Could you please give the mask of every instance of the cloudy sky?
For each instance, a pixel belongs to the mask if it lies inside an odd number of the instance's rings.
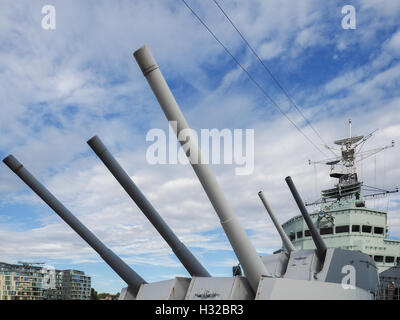
[[[149,46],[189,123],[196,131],[204,128],[255,129],[254,172],[248,175],[235,175],[235,165],[211,165],[220,186],[260,255],[267,255],[280,247],[281,242],[256,193],[263,189],[281,223],[299,213],[283,179],[290,174],[305,201],[319,199],[319,190],[333,185],[327,166],[308,166],[308,159],[321,160],[331,155],[321,140],[289,102],[249,50],[212,0],[191,0],[187,1],[243,65],[322,153],[287,120],[251,81],[180,0],[112,1],[2,0],[0,15],[0,156],[14,155],[92,231],[149,282],[168,279],[176,275],[188,275],[162,239],[85,142],[94,135],[99,136],[171,227],[214,276],[231,276],[231,266],[237,262],[216,215],[191,167],[187,165],[151,165],[146,160],[146,151],[151,143],[145,140],[147,132],[155,127],[168,131],[168,123],[132,55],[144,43]],[[390,144],[392,140],[400,141],[400,25],[400,1],[390,1],[241,1],[218,0],[221,5],[309,120],[326,143],[348,136],[348,118],[353,120],[353,135],[365,135],[374,130],[379,129],[365,146],[365,150]],[[58,268],[76,268],[92,276],[94,288],[99,291],[118,292],[125,284],[72,230],[5,166],[0,164],[0,262],[43,261]],[[387,150],[359,164],[359,175],[366,184],[392,189],[400,181],[399,146]],[[400,196],[367,202],[369,207],[389,210],[390,237],[400,238]],[[43,30],[42,25],[42,6],[52,4],[56,10],[56,30]],[[356,10],[356,29],[342,29],[343,5],[353,5]]]

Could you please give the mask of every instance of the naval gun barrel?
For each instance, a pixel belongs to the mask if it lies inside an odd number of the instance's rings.
[[[256,292],[261,275],[271,275],[266,268],[229,205],[217,182],[215,177],[211,172],[206,162],[202,160],[201,152],[196,140],[164,78],[156,62],[147,46],[143,46],[134,53],[134,56],[148,82],[162,109],[174,130],[195,172],[218,216],[222,226],[243,269],[247,279],[252,289]]]
[[[258,194],[271,219],[277,230],[282,240],[283,244],[289,253],[293,251],[295,251],[295,249],[292,243],[277,220],[271,208],[262,191],[258,191],[260,192]]]
[[[2,161],[17,175],[51,208],[83,239],[100,255],[103,259],[128,285],[131,291],[137,293],[141,284],[146,284],[145,280],[133,270],[120,258],[112,251],[108,248],[84,225],[52,194],[13,156],[11,154]]]
[[[189,250],[178,238],[140,190],[99,138],[100,137],[95,136],[87,141],[88,144],[109,170],[124,189],[160,234],[168,244],[189,273],[191,276],[206,277],[211,277],[208,272],[194,256]]]
[[[291,192],[307,225],[309,229],[314,243],[316,247],[316,251],[317,255],[321,262],[323,262],[325,258],[327,247],[324,241],[318,232],[317,228],[314,225],[306,208],[290,176],[289,176],[284,179],[288,185]]]

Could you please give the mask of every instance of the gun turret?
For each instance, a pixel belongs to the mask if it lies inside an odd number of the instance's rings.
[[[261,192],[260,190],[258,194],[267,211],[279,234],[282,240],[283,244],[289,253],[293,251],[295,251],[295,249],[292,243],[277,220],[271,208],[264,195],[262,191]]]
[[[52,194],[11,154],[2,161],[16,174],[51,208],[83,239],[100,255],[103,259],[128,285],[129,291],[135,294],[137,293],[141,285],[147,283],[144,279],[133,270],[120,258],[112,251],[108,248],[85,226]]]
[[[261,260],[242,227],[233,212],[219,187],[215,177],[211,172],[205,161],[203,161],[200,149],[194,136],[166,82],[156,62],[147,46],[143,46],[133,54],[157,99],[168,120],[176,122],[176,126],[173,126],[178,139],[187,155],[192,166],[216,212],[223,228],[243,269],[247,279],[252,289],[256,292],[261,276],[270,274]]]
[[[316,247],[316,252],[318,257],[323,264],[323,260],[324,261],[327,249],[326,245],[312,221],[298,192],[290,176],[289,176],[284,179],[288,185],[291,192],[307,225],[309,229],[314,243]]]
[[[206,277],[210,277],[210,275],[207,271],[182,242],[178,238],[166,223],[129,176],[124,170],[102,142],[99,137],[95,136],[86,142],[101,160],[128,194],[168,244],[189,273],[191,276]]]

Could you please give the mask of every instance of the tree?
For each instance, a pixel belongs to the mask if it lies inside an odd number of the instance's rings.
[[[100,300],[118,300],[120,294],[119,292],[115,294],[105,293],[99,293],[97,297],[99,301]]]
[[[97,291],[93,288],[91,288],[91,291],[90,300],[98,300],[98,296]]]

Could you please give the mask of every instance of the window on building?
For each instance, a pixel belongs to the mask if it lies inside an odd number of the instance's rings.
[[[291,241],[295,240],[295,236],[294,232],[291,232],[289,236],[289,237]]]
[[[385,258],[385,262],[388,263],[393,263],[394,261],[394,257],[392,256],[386,256]]]
[[[372,227],[367,225],[363,225],[362,228],[362,232],[365,233],[371,233],[372,229]]]
[[[349,226],[347,225],[343,226],[337,226],[335,229],[336,233],[348,233],[349,231]]]
[[[311,235],[311,234],[310,230],[305,230],[304,233],[305,238],[306,237],[310,237]]]
[[[325,228],[321,228],[320,230],[320,234],[322,235],[333,234],[333,228],[331,227],[327,227]]]
[[[303,232],[302,231],[298,231],[297,234],[297,238],[299,239],[303,237]]]
[[[374,257],[374,261],[377,262],[383,262],[383,256],[379,255],[375,255]]]
[[[374,233],[377,234],[383,234],[384,233],[384,229],[381,227],[374,227]]]
[[[360,230],[360,225],[352,225],[352,232],[359,232]]]
[[[400,257],[397,257],[396,261],[398,265],[399,263],[400,265]]]

